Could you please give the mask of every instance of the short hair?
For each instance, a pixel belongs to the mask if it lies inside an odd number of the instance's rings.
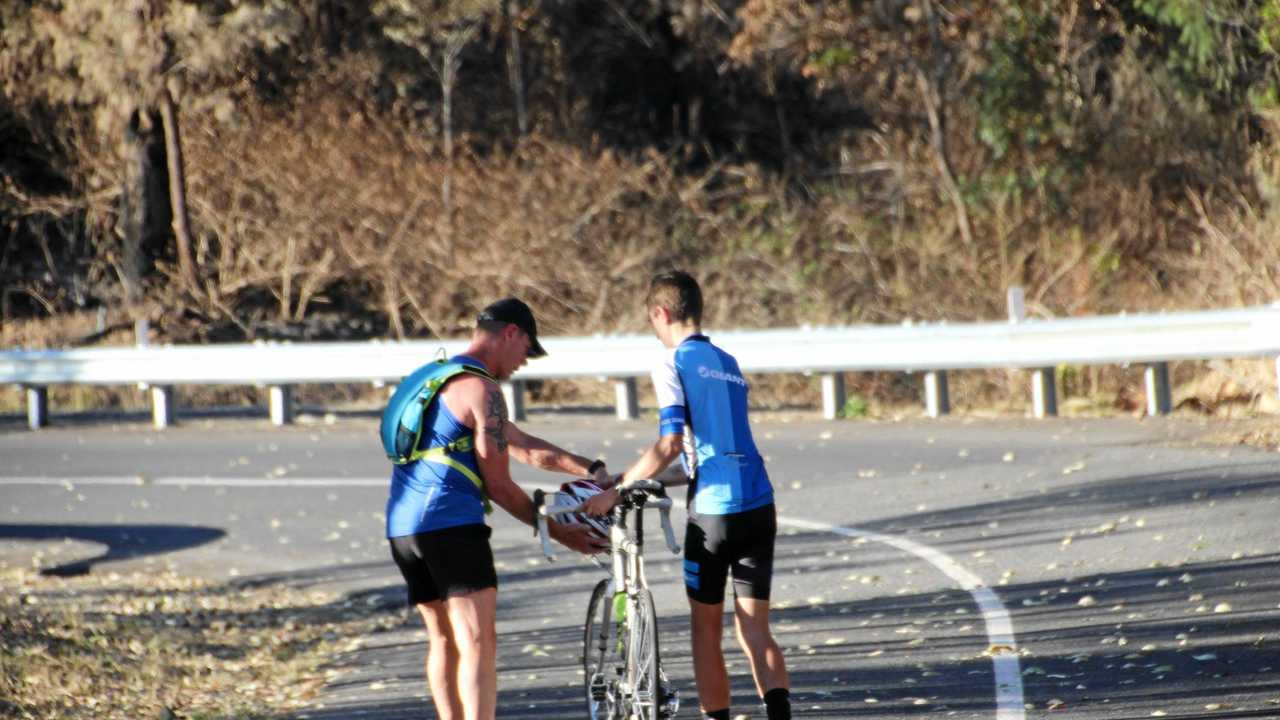
[[[687,273],[678,269],[657,274],[651,281],[646,301],[648,307],[660,306],[669,311],[675,321],[701,323],[703,311],[703,297],[697,281]]]
[[[494,320],[478,320],[476,326],[476,330],[492,336],[499,336],[505,328],[510,323]]]

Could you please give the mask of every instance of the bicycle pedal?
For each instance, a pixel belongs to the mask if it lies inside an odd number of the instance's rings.
[[[665,718],[674,718],[679,710],[680,703],[678,694],[678,690],[660,686],[660,700],[659,705],[660,717]]]
[[[607,685],[602,676],[598,673],[592,676],[590,687],[590,695],[592,700],[596,702],[603,702],[607,696]]]

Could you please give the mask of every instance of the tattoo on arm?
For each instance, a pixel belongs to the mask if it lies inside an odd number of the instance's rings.
[[[493,389],[488,394],[484,432],[490,437],[501,452],[507,452],[508,443],[505,434],[505,429],[507,420],[505,403],[501,390]]]

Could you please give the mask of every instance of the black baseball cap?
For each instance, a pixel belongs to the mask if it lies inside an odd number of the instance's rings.
[[[538,341],[536,322],[532,312],[528,305],[515,297],[509,297],[497,301],[484,308],[477,317],[477,323],[486,322],[501,322],[516,325],[530,337],[530,349],[528,354],[530,358],[542,357],[548,354]]]

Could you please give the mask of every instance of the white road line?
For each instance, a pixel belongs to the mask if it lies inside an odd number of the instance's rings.
[[[11,485],[76,486],[207,486],[276,488],[281,487],[387,487],[387,478],[290,478],[286,477],[272,478],[182,477],[178,476],[168,477],[113,477],[107,476],[70,478],[48,477],[0,477],[0,486]]]
[[[905,538],[815,521],[778,516],[777,522],[781,526],[820,531],[885,544],[913,555],[929,563],[964,589],[969,592],[983,616],[995,678],[996,720],[1025,720],[1024,696],[1017,646],[1010,615],[996,594],[982,580],[944,552],[937,549]],[[553,492],[558,487],[544,484],[516,483],[526,490],[538,488]]]
[[[827,532],[847,537],[860,538],[892,546],[925,560],[970,593],[983,616],[989,643],[996,685],[997,720],[1023,720],[1025,715],[1020,666],[1012,623],[1008,612],[995,593],[976,576],[946,554],[934,548],[900,537],[808,520],[778,517],[778,525]]]
[[[885,544],[915,556],[929,563],[969,593],[982,614],[990,647],[996,687],[996,720],[1025,720],[1024,697],[1016,640],[1010,615],[995,593],[981,579],[948,555],[935,548],[901,537],[803,519],[778,517],[778,525],[823,532]],[[385,487],[387,478],[248,478],[176,477],[88,477],[75,479],[51,477],[0,477],[0,485],[40,485],[73,487],[77,485],[152,486],[218,486],[241,487]],[[557,486],[538,483],[517,483],[526,489],[555,490]]]

